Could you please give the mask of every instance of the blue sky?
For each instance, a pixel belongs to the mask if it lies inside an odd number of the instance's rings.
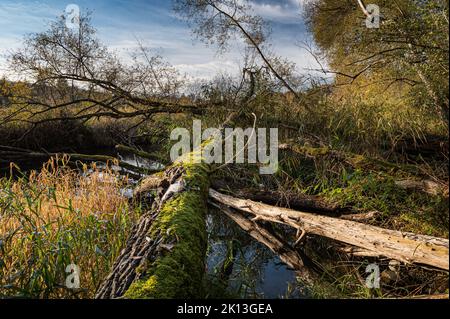
[[[218,56],[214,47],[208,47],[193,37],[187,25],[176,16],[172,10],[172,4],[170,0],[71,0],[32,0],[22,1],[0,0],[0,55],[5,55],[7,51],[19,47],[24,34],[46,30],[49,21],[63,13],[67,5],[72,3],[78,5],[82,11],[87,9],[93,12],[92,21],[94,26],[98,31],[98,36],[101,40],[125,59],[129,56],[129,51],[136,47],[136,37],[140,39],[146,47],[151,47],[182,72],[194,78],[210,78],[219,72],[234,74],[239,71],[241,53],[235,50]],[[296,63],[300,73],[305,68],[315,67],[313,60],[309,55],[298,47],[298,42],[310,38],[305,28],[301,15],[302,0],[250,0],[253,11],[269,21],[273,30],[270,41],[273,45],[274,52]],[[5,71],[4,58],[0,57],[0,77]]]

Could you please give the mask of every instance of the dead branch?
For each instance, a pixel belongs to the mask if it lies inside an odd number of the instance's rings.
[[[378,253],[378,254],[407,263],[424,264],[449,271],[449,241],[446,239],[385,229],[378,227],[326,216],[320,216],[284,208],[276,207],[248,200],[235,198],[210,189],[209,194],[210,198],[222,204],[251,214],[260,219],[288,225],[297,229],[301,229],[311,234],[322,236]]]
[[[62,158],[67,155],[71,160],[75,160],[92,162],[101,162],[113,164],[116,164],[122,168],[128,170],[139,173],[146,174],[150,174],[159,170],[155,169],[150,169],[142,167],[138,167],[134,165],[128,163],[111,156],[103,155],[95,155],[72,153],[63,153],[41,152],[26,150],[23,149],[0,145],[0,158],[10,162],[23,160],[29,158],[47,159],[53,157],[58,158]]]
[[[298,272],[300,277],[311,285],[317,276],[306,267],[302,257],[291,245],[281,240],[274,235],[265,227],[247,218],[239,212],[224,205],[219,204],[215,202],[210,203],[221,210],[231,219],[252,237],[270,249],[274,253],[288,266]]]

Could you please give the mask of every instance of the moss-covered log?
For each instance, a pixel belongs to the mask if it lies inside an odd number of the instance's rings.
[[[125,247],[116,261],[110,274],[103,283],[97,293],[96,298],[115,298],[119,297],[144,299],[149,298],[193,298],[201,296],[201,288],[202,278],[205,271],[205,262],[207,243],[207,238],[205,220],[209,182],[209,166],[203,163],[198,163],[192,160],[198,155],[190,153],[165,171],[161,177],[151,179],[158,181],[156,186],[157,194],[151,210],[142,216],[139,222],[133,229]]]

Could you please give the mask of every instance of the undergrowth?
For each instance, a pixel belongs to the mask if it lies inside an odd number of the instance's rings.
[[[45,163],[40,171],[33,171],[28,175],[23,175],[16,178],[0,178],[0,297],[55,298],[72,298],[93,297],[96,289],[111,267],[123,244],[130,229],[138,214],[131,209],[126,198],[121,193],[121,189],[127,184],[127,180],[108,168],[100,170],[93,163],[90,167],[84,165],[81,172],[67,166],[67,159],[53,159]],[[69,264],[75,264],[79,267],[80,289],[67,289],[66,280],[70,274],[65,272]]]

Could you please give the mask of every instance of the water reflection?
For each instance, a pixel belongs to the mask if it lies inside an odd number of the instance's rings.
[[[214,208],[210,208],[207,218],[207,228],[209,236],[208,240],[209,246],[207,257],[207,267],[210,280],[218,280],[223,279],[222,271],[224,262],[233,262],[232,272],[229,275],[226,282],[222,282],[227,293],[232,296],[246,298],[305,298],[309,297],[299,290],[295,271],[290,269],[273,253],[268,248],[251,237],[236,224],[221,212]],[[235,248],[235,252],[230,259],[230,249]]]
[[[288,267],[268,248],[254,239],[244,231],[234,222],[216,208],[210,207],[207,217],[208,247],[206,264],[207,264],[207,297],[220,298],[226,297],[247,298],[307,298],[308,296],[299,290],[299,286],[296,279],[296,272]],[[114,165],[109,168],[123,175],[128,174],[129,185],[121,190],[123,195],[129,198],[133,197],[133,188],[143,176]],[[153,169],[159,169],[164,168],[162,164],[150,161],[133,155],[121,156],[121,160],[135,166]],[[38,169],[42,166],[42,162],[38,161],[26,167],[32,169]],[[85,171],[80,170],[81,174],[89,175],[93,171],[89,169]],[[106,164],[98,162],[96,166],[100,170]],[[224,263],[228,263],[226,269],[229,273],[224,274]],[[231,254],[229,249],[233,250]]]

